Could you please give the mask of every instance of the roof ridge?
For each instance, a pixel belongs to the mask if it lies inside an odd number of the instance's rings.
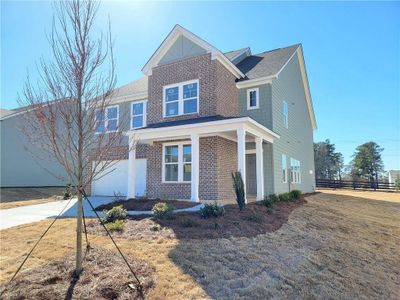
[[[284,47],[277,48],[270,50],[265,51],[258,53],[252,55],[252,56],[256,56],[260,54],[263,54],[272,52],[281,50],[289,48],[296,46],[297,46],[297,47],[302,45],[301,43],[298,43]]]

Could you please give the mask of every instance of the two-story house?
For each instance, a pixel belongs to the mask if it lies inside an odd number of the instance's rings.
[[[246,184],[247,200],[261,199],[268,194],[285,192],[295,188],[310,193],[315,187],[313,147],[313,134],[316,124],[301,44],[252,55],[250,47],[225,53],[177,24],[142,69],[145,76],[127,85],[117,89],[108,115],[113,116],[120,130],[126,130],[127,144],[110,154],[110,159],[122,159],[115,166],[115,171],[92,183],[92,195],[112,195],[115,191],[131,197],[142,195],[171,199],[185,199],[195,201],[215,200],[226,203],[236,201],[231,173],[239,169]],[[122,110],[130,114],[129,124],[118,124],[118,115]],[[128,152],[128,143],[137,145]]]

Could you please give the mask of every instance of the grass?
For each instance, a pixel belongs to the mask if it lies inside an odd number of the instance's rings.
[[[1,188],[0,195],[0,209],[6,209],[19,207],[23,206],[40,204],[59,200],[63,200],[62,199],[64,188]]]
[[[115,238],[125,254],[147,261],[154,269],[153,279],[155,284],[149,295],[149,299],[201,299],[216,298],[220,299],[277,298],[368,298],[393,299],[400,298],[400,260],[397,247],[400,243],[400,204],[392,199],[389,193],[376,193],[377,200],[363,198],[357,193],[353,196],[336,191],[317,194],[307,198],[307,203],[295,209],[285,224],[275,231],[249,237],[243,236],[213,239],[196,239],[158,238],[152,237],[133,240]],[[47,220],[0,231],[1,237],[1,259],[0,280],[4,281],[10,277],[50,221]],[[47,262],[70,254],[74,252],[75,220],[63,219],[56,222],[54,227],[39,245],[25,269],[31,269]],[[115,250],[106,236],[89,235],[92,246]],[[257,226],[255,222],[242,221]],[[276,217],[275,213],[269,217]]]

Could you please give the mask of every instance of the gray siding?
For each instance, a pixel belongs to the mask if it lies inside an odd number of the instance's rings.
[[[274,184],[275,193],[282,193],[295,188],[307,192],[313,191],[315,187],[313,143],[313,131],[306,101],[305,93],[302,80],[298,58],[296,54],[280,74],[278,79],[273,80],[272,87],[272,108],[273,122],[272,127],[273,131],[280,135],[280,139],[275,141],[273,148],[274,176],[275,177]],[[288,171],[288,178],[290,173],[290,157],[299,160],[301,165],[301,184],[290,184],[288,179],[288,183],[282,183],[281,157],[283,153],[287,155]],[[284,128],[283,123],[283,101],[286,101],[288,105],[288,128]]]
[[[239,90],[239,111],[240,115],[244,116],[248,116],[252,118],[256,121],[268,128],[272,130],[272,112],[271,108],[272,104],[271,102],[272,96],[272,89],[270,84],[263,84],[265,85],[255,86],[251,88],[259,88],[259,99],[260,103],[258,109],[247,110],[247,89],[245,88]]]
[[[272,90],[270,84],[259,85],[251,88],[259,88],[259,101],[260,101],[258,109],[247,110],[247,89],[245,88],[239,90],[239,112],[241,116],[248,116],[252,118],[256,121],[270,129],[272,129],[272,112],[271,108],[272,104]],[[274,177],[272,163],[273,165],[273,145],[269,143],[263,143],[264,167],[264,194],[266,195],[274,193]],[[247,143],[246,148],[249,149],[255,149],[254,143]]]
[[[159,65],[165,64],[176,61],[186,58],[201,55],[206,53],[206,51],[202,48],[185,37],[181,36],[180,36],[170,48],[161,60],[160,59]]]
[[[69,181],[67,175],[59,164],[49,155],[29,144],[23,132],[19,130],[21,124],[24,120],[22,115],[17,115],[0,121],[1,149],[1,172],[0,187],[7,187],[40,186],[63,186]],[[57,175],[58,179],[53,175]],[[25,149],[30,149],[29,151]]]

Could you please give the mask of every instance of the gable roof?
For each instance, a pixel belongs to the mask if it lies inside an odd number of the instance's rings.
[[[114,89],[111,101],[111,103],[116,103],[127,100],[131,100],[142,99],[147,97],[148,85],[148,80],[147,76],[144,76],[140,78],[122,86],[115,89]]]
[[[236,65],[246,76],[239,80],[248,80],[265,77],[270,77],[275,75],[281,70],[294,54],[301,44],[295,44],[295,45],[264,52],[249,56]]]
[[[231,72],[235,75],[236,78],[241,78],[245,76],[223,53],[213,46],[207,42],[191,32],[181,26],[177,24],[167,36],[148,61],[142,69],[143,73],[148,76],[151,75],[153,67],[157,66],[160,61],[179,36],[183,36],[207,51],[207,53],[211,53],[212,59],[216,59],[222,64]]]
[[[249,56],[237,64],[237,66],[246,76],[243,78],[237,80],[237,87],[242,88],[267,83],[278,77],[280,73],[295,55],[297,53],[300,67],[300,71],[303,83],[307,105],[313,130],[317,128],[316,122],[309,85],[302,48],[302,44],[295,44],[295,45],[264,52]]]

